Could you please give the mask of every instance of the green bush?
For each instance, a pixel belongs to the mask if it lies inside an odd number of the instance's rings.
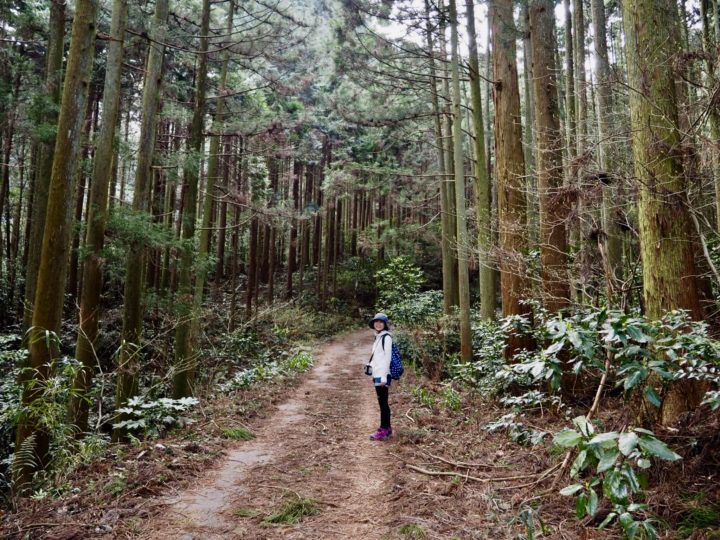
[[[643,483],[640,478],[642,471],[651,468],[651,458],[669,461],[680,460],[680,456],[672,451],[650,431],[638,427],[621,433],[617,432],[596,433],[594,426],[582,415],[573,420],[576,429],[565,429],[555,435],[554,442],[561,447],[576,449],[578,453],[570,469],[571,477],[579,482],[561,489],[561,495],[576,496],[576,514],[578,519],[593,515],[598,511],[600,497],[605,496],[614,508],[601,523],[600,528],[604,528],[616,520],[628,538],[633,538],[641,531],[645,538],[652,539],[659,537],[652,520],[647,514],[647,505],[636,501],[644,499]]]
[[[439,319],[443,316],[443,295],[442,291],[428,291],[420,293],[410,294],[400,301],[385,308],[390,318],[394,323],[409,326],[421,326],[431,321]]]
[[[137,396],[130,399],[125,406],[117,409],[117,413],[124,415],[126,419],[114,424],[113,427],[127,430],[142,437],[148,437],[152,438],[161,436],[169,429],[173,427],[182,427],[194,421],[181,414],[198,404],[198,399],[191,397],[177,399],[165,398],[150,401],[142,396]]]
[[[395,257],[388,262],[386,266],[375,273],[375,278],[378,290],[378,309],[389,311],[391,307],[399,304],[420,291],[420,287],[425,281],[424,273],[406,257]]]

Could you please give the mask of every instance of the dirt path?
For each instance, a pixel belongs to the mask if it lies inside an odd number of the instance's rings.
[[[192,489],[168,499],[169,506],[160,519],[151,521],[144,526],[143,539],[213,539],[388,538],[386,509],[392,487],[388,482],[388,470],[376,464],[390,463],[393,444],[369,441],[368,436],[377,426],[378,415],[375,395],[361,368],[372,338],[369,331],[359,331],[341,337],[326,345],[316,357],[315,367],[305,376],[305,381],[289,395],[251,441],[239,443],[207,478]],[[295,525],[269,525],[264,520],[296,496],[318,500],[318,512]]]

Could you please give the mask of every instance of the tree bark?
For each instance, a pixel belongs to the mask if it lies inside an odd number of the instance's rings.
[[[693,237],[687,195],[687,183],[683,167],[674,74],[672,68],[678,45],[667,30],[678,24],[677,6],[673,0],[624,0],[623,12],[628,62],[628,83],[632,90],[630,94],[631,126],[633,137],[633,151],[639,195],[638,210],[640,245],[643,263],[643,292],[647,316],[655,320],[671,309],[687,309],[693,318],[700,320],[702,313],[697,289],[693,242],[687,240]],[[663,394],[663,401],[659,412],[646,402],[645,411],[650,420],[665,425],[673,424],[680,414],[697,406],[704,395],[704,385],[694,381],[674,382]]]
[[[460,327],[460,339],[461,343],[460,358],[464,363],[472,360],[472,338],[470,322],[470,291],[468,266],[469,246],[467,231],[465,200],[465,182],[464,161],[462,137],[462,123],[458,37],[458,21],[456,0],[449,0],[449,11],[451,31],[451,61],[452,83],[453,126],[455,201],[457,239],[458,283]]]
[[[165,36],[168,13],[168,0],[157,0],[156,2],[147,62],[143,93],[142,112],[133,199],[133,211],[148,214],[150,205],[149,194],[152,161],[156,137],[156,117],[158,109]],[[137,394],[141,352],[141,341],[143,318],[143,271],[145,264],[145,246],[141,244],[132,244],[129,249],[126,266],[124,297],[122,343],[118,358],[118,370],[116,392],[116,408],[124,407],[128,399]],[[113,440],[118,441],[127,437],[126,430],[116,428],[113,433]]]
[[[610,157],[611,145],[611,133],[612,97],[611,76],[607,45],[605,8],[603,0],[592,0],[591,10],[592,14],[596,65],[597,102],[598,154],[601,172],[608,175],[612,165]],[[618,291],[618,283],[622,278],[622,246],[621,233],[614,208],[618,199],[618,186],[602,184],[602,214],[604,254],[606,267],[606,298],[609,306],[615,304]]]
[[[59,355],[58,337],[60,329],[72,227],[70,223],[74,183],[79,157],[84,116],[90,84],[95,48],[97,2],[93,0],[77,0],[57,133],[49,192],[45,229],[40,258],[31,329],[28,338],[30,352],[29,367],[32,371],[20,377],[23,387],[22,404],[26,411],[31,411],[35,401],[43,398],[44,386]],[[16,494],[25,494],[34,471],[44,469],[48,462],[50,435],[36,415],[29,413],[19,420],[16,435],[16,460],[13,473],[13,489]],[[21,458],[29,449],[35,456],[31,462]]]
[[[522,144],[521,119],[515,46],[516,30],[513,17],[512,0],[491,0],[490,5],[494,75],[496,170],[498,198],[500,265],[503,316],[516,315],[531,315],[530,307],[521,303],[528,296],[528,285],[524,259],[527,249],[526,220],[525,171]],[[506,353],[509,359],[522,348],[529,348],[531,344],[528,337],[513,335],[508,338]]]
[[[495,318],[495,300],[496,296],[493,264],[491,259],[492,243],[492,201],[490,180],[486,161],[485,138],[485,128],[482,111],[482,104],[480,86],[479,63],[475,25],[474,0],[466,0],[467,23],[469,44],[469,56],[468,60],[474,137],[475,169],[476,216],[478,232],[479,263],[480,317],[485,320],[491,320]]]
[[[112,9],[111,38],[108,47],[103,97],[103,122],[96,145],[92,176],[86,238],[82,293],[81,298],[78,333],[75,356],[82,366],[73,382],[73,391],[68,407],[68,420],[79,435],[87,430],[89,403],[86,396],[91,387],[93,374],[97,363],[95,344],[98,332],[100,309],[100,297],[102,289],[102,262],[100,253],[104,246],[104,238],[107,219],[108,188],[112,171],[113,145],[119,107],[124,35],[127,18],[127,0],[114,0]]]
[[[560,122],[555,63],[555,47],[556,42],[553,0],[531,0],[529,11],[533,58],[535,116],[537,129],[537,167],[540,219],[540,240],[542,291],[545,308],[552,314],[568,306],[571,301],[567,268],[567,243],[565,221],[567,209],[561,196],[563,181],[563,143]]]
[[[39,146],[38,168],[35,174],[32,215],[25,281],[25,302],[23,320],[23,326],[26,330],[31,324],[40,254],[41,254],[47,207],[48,196],[54,153],[56,134],[40,141]],[[50,4],[50,15],[44,88],[45,95],[53,105],[59,106],[62,86],[62,69],[64,46],[66,0],[52,0]],[[44,113],[44,121],[48,124],[56,124],[58,115],[55,109],[51,107]]]
[[[194,244],[197,210],[198,186],[202,168],[203,132],[207,86],[208,42],[210,11],[210,0],[203,0],[198,66],[194,107],[189,144],[189,154],[184,166],[184,174],[187,186],[187,205],[183,220],[179,283],[178,313],[179,319],[175,337],[175,359],[172,396],[176,399],[192,395],[197,358],[192,344],[193,316],[193,297],[191,275],[195,250]],[[208,193],[206,200],[211,198]]]

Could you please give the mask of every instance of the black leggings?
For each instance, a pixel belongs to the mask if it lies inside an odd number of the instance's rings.
[[[391,427],[391,413],[388,401],[389,395],[389,386],[375,386],[376,391],[381,414],[381,422],[380,427],[386,429]]]

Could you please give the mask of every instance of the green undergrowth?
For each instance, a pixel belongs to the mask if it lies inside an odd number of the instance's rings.
[[[423,539],[427,537],[427,533],[421,526],[414,524],[406,524],[401,526],[399,531],[403,538],[416,540],[417,539]]]
[[[245,441],[254,439],[255,435],[250,431],[241,427],[236,428],[229,428],[223,429],[222,434],[224,438],[235,440],[241,440]]]
[[[448,415],[461,411],[464,393],[479,394],[504,410],[498,418],[485,420],[484,431],[505,434],[517,444],[540,449],[559,462],[569,450],[571,457],[567,481],[558,488],[559,494],[571,499],[577,519],[593,519],[602,528],[614,529],[624,538],[656,539],[673,527],[682,537],[706,528],[717,527],[718,515],[713,503],[693,506],[680,513],[675,524],[657,520],[647,499],[651,489],[661,489],[658,471],[678,471],[669,462],[682,460],[686,454],[699,451],[701,440],[688,436],[690,446],[682,446],[682,437],[671,444],[640,424],[620,426],[617,430],[608,429],[598,417],[590,421],[580,412],[587,411],[601,377],[606,374],[605,390],[620,398],[614,405],[629,408],[642,401],[651,409],[660,409],[667,386],[678,380],[702,380],[708,388],[703,405],[710,415],[720,408],[720,344],[709,335],[707,324],[690,320],[685,312],[668,312],[661,320],[653,321],[636,314],[604,309],[584,309],[553,316],[536,306],[534,322],[515,316],[495,323],[482,321],[472,312],[473,361],[464,364],[458,360],[459,336],[456,317],[442,315],[442,295],[438,292],[415,292],[387,309],[393,321],[401,326],[394,331],[406,361],[431,380],[411,387],[411,395],[420,408],[430,413],[443,409]],[[533,351],[521,351],[508,363],[503,356],[505,343],[510,334],[527,334],[539,346]],[[523,522],[534,536],[543,518],[535,511],[530,522],[526,515]],[[569,380],[583,390],[564,391],[563,386]],[[565,428],[550,427],[542,418],[551,418],[554,427],[565,422]],[[601,508],[606,508],[602,518],[597,517]]]
[[[90,392],[77,396],[91,402],[88,434],[77,442],[74,438],[74,428],[68,423],[66,410],[70,398],[76,394],[71,383],[78,373],[79,363],[68,354],[75,349],[70,340],[74,333],[65,331],[62,337],[52,335],[66,355],[59,361],[31,408],[20,404],[21,389],[17,382],[20,367],[27,355],[20,335],[0,335],[0,458],[0,496],[5,497],[5,506],[11,506],[10,481],[14,458],[34,459],[32,453],[16,453],[14,447],[15,427],[20,416],[33,414],[52,435],[50,466],[33,480],[32,492],[39,498],[61,496],[76,470],[108,455],[112,427],[122,427],[127,431],[130,445],[141,445],[145,440],[180,437],[195,422],[206,415],[210,403],[219,399],[232,400],[237,392],[246,395],[257,387],[262,394],[269,392],[268,385],[278,388],[291,383],[299,375],[313,366],[312,350],[319,341],[350,325],[351,317],[318,313],[314,310],[280,303],[273,308],[265,308],[252,320],[229,333],[220,331],[213,312],[208,312],[204,322],[207,330],[199,339],[199,363],[195,380],[195,397],[171,399],[172,362],[166,360],[167,348],[158,341],[149,340],[144,354],[143,369],[139,375],[138,395],[119,407],[114,403],[115,374],[113,361],[95,376]],[[214,434],[226,439],[247,440],[253,436],[247,429],[236,427],[230,421]],[[236,404],[237,413],[250,418],[258,414],[252,410],[254,400]],[[169,346],[173,335],[170,331],[165,337]]]
[[[284,504],[275,512],[264,519],[265,523],[273,525],[295,525],[307,517],[315,515],[320,512],[319,503],[316,499],[304,497],[295,493],[286,495]]]

